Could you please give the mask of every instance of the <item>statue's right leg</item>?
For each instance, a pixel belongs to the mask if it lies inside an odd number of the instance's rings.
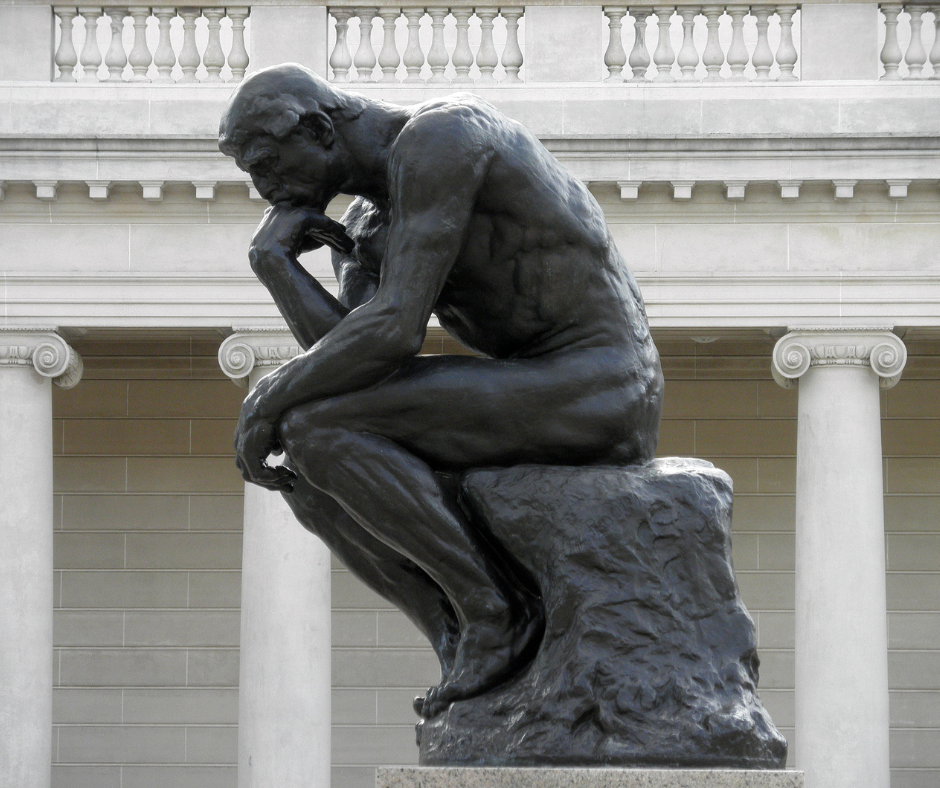
[[[453,665],[459,634],[458,619],[444,591],[418,565],[365,530],[330,496],[314,487],[299,474],[292,492],[282,495],[301,524],[309,531],[319,537],[346,568],[372,590],[399,608],[429,640],[437,655],[441,665],[442,678],[446,679]]]

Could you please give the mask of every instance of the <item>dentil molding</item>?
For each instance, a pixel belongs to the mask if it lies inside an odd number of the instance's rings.
[[[41,330],[12,327],[0,327],[0,367],[32,366],[38,374],[44,377],[51,378],[54,384],[64,389],[72,388],[80,381],[83,370],[83,363],[80,355],[65,342],[53,329]]]
[[[900,338],[887,327],[809,327],[793,329],[775,344],[772,360],[772,373],[777,383],[785,388],[794,388],[797,380],[811,368],[824,366],[835,367],[865,366],[870,368],[879,377],[880,387],[886,389],[893,387],[899,381],[907,359],[906,347]]]
[[[283,328],[274,328],[266,327],[254,328],[234,327],[234,333],[221,344],[218,354],[219,364],[225,374],[241,387],[247,387],[249,375],[254,369],[267,367],[272,368],[282,365],[302,352],[294,336]]]

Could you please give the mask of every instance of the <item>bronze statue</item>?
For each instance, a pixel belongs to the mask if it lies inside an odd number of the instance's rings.
[[[529,131],[474,95],[460,94],[403,108],[345,92],[295,64],[257,71],[237,87],[222,118],[219,142],[270,204],[250,246],[250,262],[305,352],[260,381],[244,402],[235,440],[238,466],[247,481],[282,492],[297,516],[362,580],[405,612],[430,640],[440,660],[443,680],[415,705],[426,722],[509,681],[533,660],[545,633],[546,611],[535,572],[471,515],[469,503],[457,493],[461,477],[473,468],[518,466],[647,467],[655,454],[664,382],[640,292],[606,225],[601,209],[584,184],[565,171]],[[418,356],[432,313],[449,333],[480,356]],[[331,247],[340,296],[335,298],[298,263],[298,255],[326,244]],[[323,215],[332,198],[341,193],[356,196],[340,224]],[[285,465],[271,468],[265,460],[283,449]],[[754,648],[743,638],[744,662]],[[730,480],[726,524],[730,525]]]

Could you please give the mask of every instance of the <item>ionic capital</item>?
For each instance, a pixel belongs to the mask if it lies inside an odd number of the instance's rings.
[[[247,387],[249,375],[253,370],[266,367],[272,369],[283,364],[301,353],[301,349],[295,337],[285,328],[245,328],[235,327],[235,332],[224,341],[219,348],[218,359],[223,372],[239,386]]]
[[[795,328],[779,340],[773,349],[772,372],[777,383],[786,389],[794,387],[797,380],[813,367],[828,366],[842,367],[859,366],[870,367],[880,380],[880,387],[885,389],[893,387],[899,380],[907,359],[906,347],[900,338],[887,327],[864,328],[848,327]]]
[[[51,378],[54,384],[64,389],[72,388],[81,380],[83,365],[80,355],[73,349],[52,329],[32,329],[12,327],[0,327],[0,370],[6,368],[30,366],[41,376]]]

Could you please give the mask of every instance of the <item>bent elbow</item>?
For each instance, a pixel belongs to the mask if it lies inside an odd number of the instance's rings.
[[[391,360],[398,362],[403,361],[418,354],[423,346],[423,332],[410,331],[400,326],[396,326],[383,332],[382,341],[384,355]]]

